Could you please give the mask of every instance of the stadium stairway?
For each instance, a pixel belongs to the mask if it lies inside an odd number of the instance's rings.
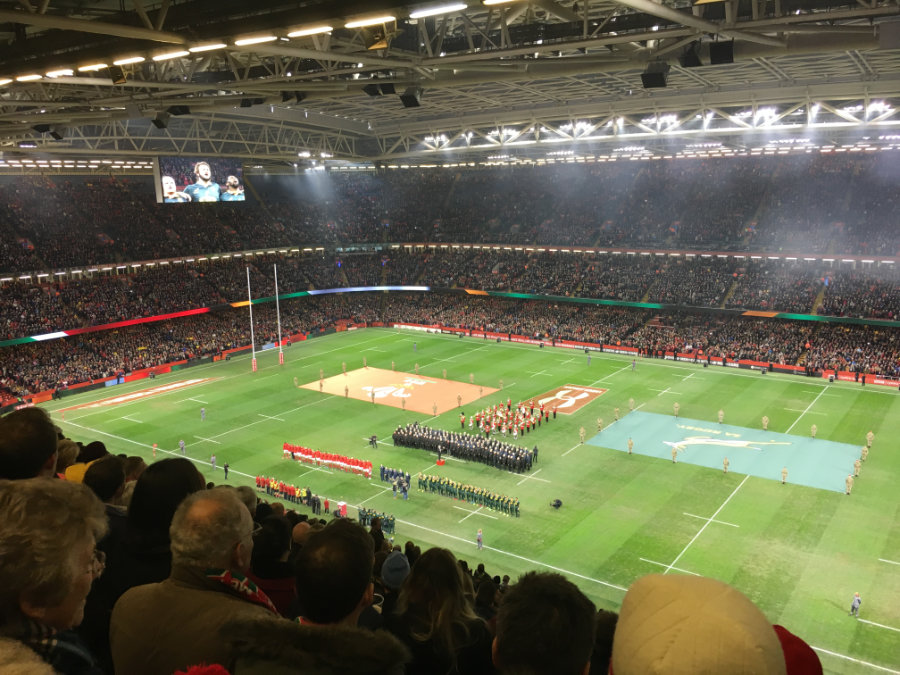
[[[824,301],[824,296],[826,288],[824,284],[823,284],[818,293],[816,297],[810,310],[810,314],[814,315],[818,313],[818,309],[823,305]]]
[[[728,301],[732,296],[735,292],[737,288],[739,283],[739,279],[734,279],[731,284],[728,290],[725,294],[719,306],[719,309],[724,309],[726,306]]]

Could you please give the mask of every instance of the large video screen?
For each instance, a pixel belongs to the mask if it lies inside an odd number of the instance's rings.
[[[236,159],[218,158],[159,157],[156,166],[156,191],[157,201],[161,203],[230,202],[241,202],[245,200],[241,161]]]

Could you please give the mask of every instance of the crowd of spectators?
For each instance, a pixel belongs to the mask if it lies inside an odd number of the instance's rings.
[[[152,177],[8,177],[0,183],[0,231],[5,273],[284,246],[343,246],[356,243],[412,242],[485,243],[782,252],[897,256],[897,195],[892,181],[899,161],[894,152],[871,154],[819,154],[487,168],[312,172],[287,176],[250,176],[262,200],[222,208],[194,205],[184,209],[156,203]]]
[[[817,370],[838,366],[840,370],[900,377],[900,341],[896,330],[860,325],[766,319],[695,310],[660,312],[656,310],[532,300],[527,301],[440,293],[396,293],[375,296],[365,292],[294,299],[281,302],[282,337],[299,333],[314,335],[341,322],[362,324],[404,322],[580,342],[631,347],[642,351],[675,350],[685,353],[798,365],[809,364]],[[39,342],[32,342],[0,348],[0,391],[4,398],[13,398],[99,379],[175,361],[213,355],[250,344],[249,312],[228,308],[222,311]],[[277,316],[273,302],[255,306],[253,315],[256,347],[277,340]]]
[[[247,296],[247,268],[253,297],[274,297],[276,264],[279,294],[321,289],[382,285],[427,285],[439,288],[463,288],[636,302],[643,301],[677,305],[801,313],[816,313],[872,319],[895,319],[900,313],[900,276],[885,265],[869,269],[847,270],[778,261],[747,261],[732,258],[619,255],[588,255],[571,253],[440,249],[433,251],[355,254],[261,255],[248,259],[209,261],[139,268],[129,274],[115,270],[86,277],[37,283],[9,282],[0,287],[0,337],[11,339],[243,301]]]

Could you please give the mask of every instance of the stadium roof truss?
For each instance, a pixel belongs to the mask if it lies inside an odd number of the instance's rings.
[[[670,0],[511,0],[412,1],[358,0],[271,1],[261,9],[241,0],[216,2],[157,0],[0,0],[0,85],[0,149],[6,153],[61,156],[229,155],[277,165],[323,159],[392,164],[458,163],[614,157],[624,147],[641,155],[663,157],[703,152],[765,152],[772,147],[864,148],[896,145],[900,125],[900,7],[897,0]],[[642,74],[659,73],[654,87],[644,88]]]

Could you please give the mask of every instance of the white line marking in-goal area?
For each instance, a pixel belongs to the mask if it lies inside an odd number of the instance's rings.
[[[783,433],[789,434],[796,425],[803,417],[813,406],[825,392],[827,390],[823,388],[819,393],[807,407],[798,417],[790,427]]]
[[[877,665],[822,648],[811,645],[812,649],[820,653],[842,659],[858,664],[883,672],[890,673],[896,675],[900,675],[900,671]]]
[[[705,530],[708,526],[716,517],[750,477],[749,473],[725,500],[716,511],[694,536],[681,552],[676,557],[663,573],[666,574],[669,570],[674,568],[675,565],[687,551],[690,547]]]

